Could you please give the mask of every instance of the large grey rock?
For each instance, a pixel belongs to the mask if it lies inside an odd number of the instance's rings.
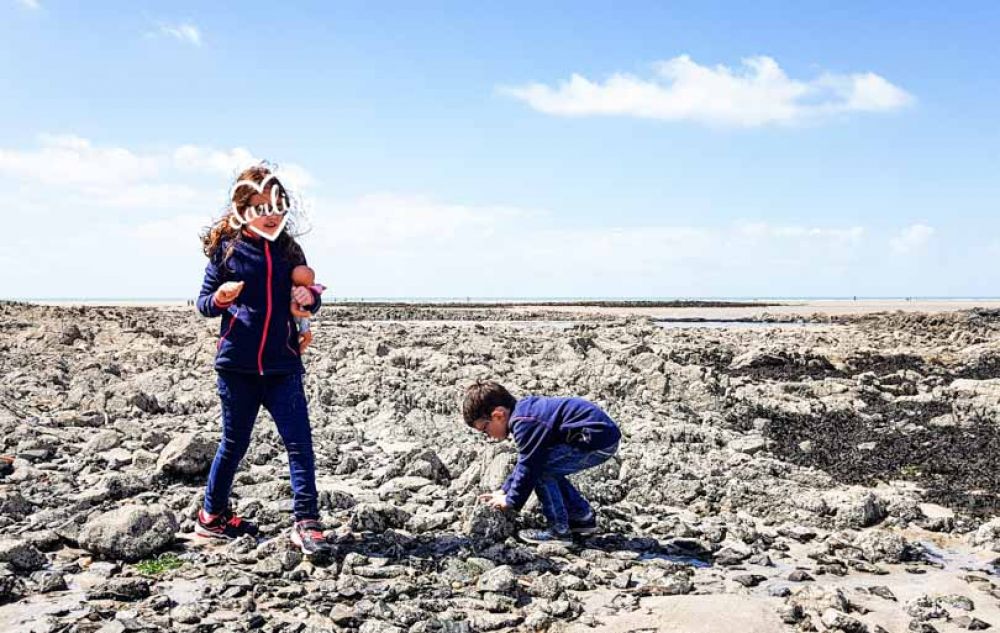
[[[359,629],[359,633],[403,633],[403,629],[387,622],[381,620],[369,619],[362,624]]]
[[[395,500],[404,501],[410,497],[415,492],[425,487],[434,483],[432,480],[422,477],[412,476],[402,476],[390,480],[381,485],[377,492],[380,499],[388,501]]]
[[[99,432],[88,440],[81,451],[85,457],[93,457],[100,453],[110,450],[118,446],[121,441],[121,436],[117,431],[110,429],[106,429]]]
[[[181,434],[172,440],[164,449],[157,463],[157,470],[166,475],[185,477],[194,477],[206,474],[209,470],[217,448],[217,443],[213,440],[204,435],[196,433]]]
[[[506,565],[503,565],[484,572],[480,577],[475,588],[479,591],[498,593],[508,593],[514,590],[517,584],[516,577],[511,567]]]
[[[352,511],[349,526],[354,531],[382,532],[392,528],[403,528],[411,516],[408,512],[387,503],[361,503],[354,507]]]
[[[498,490],[511,472],[517,461],[517,453],[512,450],[503,450],[509,447],[494,447],[493,453],[487,452],[484,456],[484,464],[480,481],[480,489],[488,491]]]
[[[99,600],[104,599],[130,602],[144,599],[150,596],[149,582],[140,578],[112,578],[95,586],[86,593],[89,600]]]
[[[902,536],[896,533],[880,529],[871,529],[860,532],[853,540],[853,545],[860,550],[864,559],[869,562],[874,563],[882,562],[889,563],[898,563],[913,560],[918,560],[920,556],[920,548],[913,545]]]
[[[828,509],[834,512],[834,525],[839,528],[848,528],[859,529],[875,525],[887,517],[887,502],[872,491],[859,487],[853,487],[848,489],[832,491],[825,494],[823,498]]]
[[[426,514],[418,514],[412,517],[407,523],[407,529],[413,533],[420,534],[443,529],[456,520],[457,514],[451,511],[444,511]]]
[[[412,477],[423,477],[434,481],[440,484],[446,484],[450,481],[451,476],[446,466],[434,451],[428,449],[416,451],[405,459],[405,466],[403,474]]]
[[[864,623],[837,610],[830,608],[824,611],[821,618],[824,625],[829,629],[846,633],[869,633],[869,628]]]
[[[953,619],[951,622],[960,628],[968,630],[986,630],[992,627],[990,624],[977,618],[967,615],[962,615]]]
[[[0,538],[0,562],[6,562],[19,571],[26,572],[36,571],[44,567],[47,563],[45,555],[29,543],[21,540],[9,538]]]
[[[974,546],[987,548],[996,552],[1000,552],[1000,518],[995,518],[983,524],[982,524],[972,538],[972,542]]]
[[[734,358],[730,364],[728,369],[735,370],[741,370],[768,367],[779,367],[787,364],[790,360],[781,355],[770,353],[759,349],[746,352]]]
[[[20,494],[16,491],[0,492],[0,516],[4,516],[9,517],[15,520],[21,520],[33,512],[33,505]]]
[[[0,604],[1,604],[19,599],[24,594],[24,585],[22,580],[11,575],[0,576]]]
[[[31,575],[31,579],[35,584],[40,593],[47,593],[55,591],[63,591],[67,589],[65,578],[62,573],[51,571],[36,571]]]
[[[846,613],[851,609],[850,603],[841,589],[823,587],[815,585],[807,585],[797,591],[789,598],[788,603],[804,612],[810,612],[821,614],[830,609]]]
[[[484,504],[477,503],[470,511],[463,524],[463,532],[470,536],[480,537],[493,540],[503,540],[515,533],[516,526],[508,513],[495,510]]]
[[[752,455],[764,450],[767,446],[767,440],[761,436],[755,435],[748,435],[735,438],[729,442],[728,447],[734,451],[746,453]]]
[[[143,506],[131,505],[119,508],[90,519],[79,532],[78,540],[80,545],[89,551],[108,558],[135,561],[148,557],[160,551],[173,542],[178,524],[172,512],[160,506]]]

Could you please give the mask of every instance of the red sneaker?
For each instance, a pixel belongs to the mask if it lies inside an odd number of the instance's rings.
[[[258,528],[255,524],[238,516],[229,509],[217,515],[209,515],[201,508],[198,513],[195,532],[198,536],[226,540],[232,540],[244,535],[257,536]]]
[[[331,548],[324,535],[321,524],[317,520],[306,519],[308,520],[297,521],[293,526],[290,537],[292,543],[299,547],[304,554],[309,555],[319,554],[329,552]]]

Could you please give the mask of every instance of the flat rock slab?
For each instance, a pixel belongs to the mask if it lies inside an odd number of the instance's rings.
[[[600,615],[596,616],[600,623],[597,630],[612,633],[623,633],[638,629],[668,633],[718,633],[722,631],[738,631],[742,633],[773,633],[786,630],[777,614],[775,600],[758,597],[731,595],[685,595],[649,598],[641,600],[641,607],[638,611],[607,616]],[[596,630],[578,623],[567,628],[570,633],[580,633],[591,632]]]

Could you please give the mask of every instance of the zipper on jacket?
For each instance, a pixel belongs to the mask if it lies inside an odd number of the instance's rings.
[[[258,367],[260,375],[264,375],[263,357],[272,309],[272,261],[269,247],[269,243],[265,240],[264,242],[265,250],[265,256],[267,264],[266,301],[266,311],[264,324],[261,341],[258,354]]]
[[[232,330],[235,323],[238,318],[239,312],[239,308],[238,306],[235,314],[229,313],[231,317],[231,320],[229,325],[222,337],[218,340],[217,350],[221,350],[222,345]]]

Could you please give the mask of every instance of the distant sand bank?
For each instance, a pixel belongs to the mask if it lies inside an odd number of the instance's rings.
[[[827,300],[763,300],[759,302],[745,301],[612,301],[596,300],[592,302],[577,300],[564,302],[548,301],[498,302],[494,304],[481,302],[464,303],[460,302],[447,303],[436,301],[423,303],[415,301],[399,302],[359,302],[328,301],[328,306],[347,307],[362,305],[369,306],[405,306],[409,308],[432,308],[443,311],[474,308],[474,307],[522,313],[537,311],[541,308],[550,313],[589,314],[604,316],[646,316],[657,319],[692,319],[725,320],[759,319],[767,315],[782,318],[816,315],[841,316],[900,311],[911,312],[941,313],[979,308],[1000,309],[1000,299],[887,299]],[[93,300],[39,300],[26,302],[39,305],[60,306],[154,307],[164,309],[192,309],[184,300],[126,300],[97,299]]]

